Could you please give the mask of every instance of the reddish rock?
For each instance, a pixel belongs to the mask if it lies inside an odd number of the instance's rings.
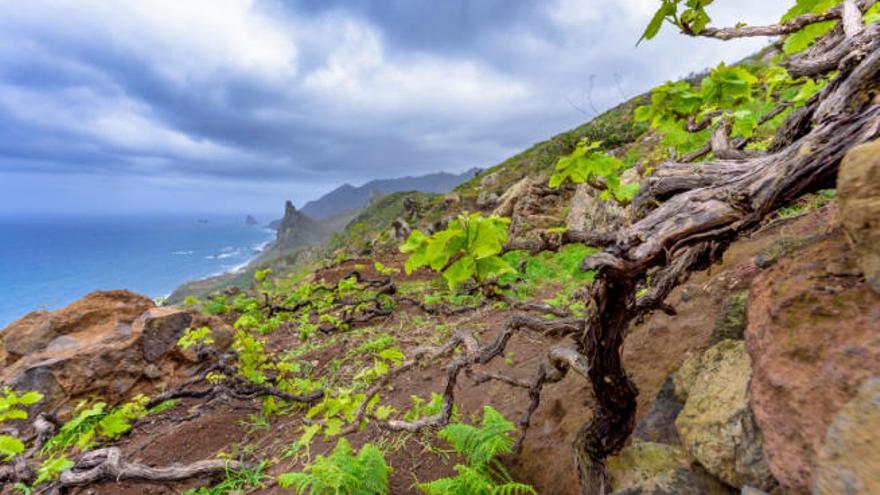
[[[38,405],[41,410],[50,410],[61,403],[78,397],[97,396],[112,403],[136,392],[150,392],[173,381],[183,366],[188,366],[174,350],[176,342],[192,321],[190,313],[173,308],[156,308],[149,299],[126,291],[93,292],[64,309],[53,312],[44,311],[32,313],[12,324],[4,332],[4,346],[8,364],[0,372],[0,383],[21,390],[38,390],[47,397]]]
[[[832,233],[797,251],[797,255],[784,257],[756,278],[752,285],[748,308],[749,322],[746,333],[747,348],[752,358],[754,370],[750,388],[750,401],[756,421],[763,434],[765,456],[774,476],[789,493],[808,493],[815,468],[817,454],[833,417],[855,394],[863,380],[880,373],[880,295],[872,291],[856,269],[856,258],[840,233]]]
[[[83,337],[89,334],[104,334],[120,325],[131,325],[135,319],[148,309],[154,307],[154,302],[145,297],[126,290],[95,291],[64,308],[53,312],[42,310],[32,312],[15,321],[2,330],[2,339],[0,355],[6,354],[4,363],[7,367],[24,356],[43,351],[55,342],[57,338],[74,332]]]

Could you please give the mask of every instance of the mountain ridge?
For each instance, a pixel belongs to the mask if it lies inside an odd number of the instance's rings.
[[[455,174],[443,171],[429,174],[386,179],[374,179],[360,186],[355,186],[347,182],[341,185],[317,199],[307,202],[299,211],[314,219],[320,220],[342,212],[366,206],[376,191],[384,195],[397,192],[412,191],[440,193],[445,193],[462,183],[471,179],[479,173],[482,169],[475,167],[459,174]]]

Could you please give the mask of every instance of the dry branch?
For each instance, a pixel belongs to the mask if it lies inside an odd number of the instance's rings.
[[[151,467],[138,463],[124,461],[119,448],[111,447],[88,452],[81,456],[74,467],[62,473],[59,482],[61,487],[81,486],[107,480],[124,481],[156,481],[165,482],[174,481],[244,469],[247,465],[239,461],[218,459],[197,461],[191,464],[162,467]]]

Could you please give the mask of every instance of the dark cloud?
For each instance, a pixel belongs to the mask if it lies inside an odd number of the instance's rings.
[[[4,209],[22,211],[54,203],[63,208],[192,209],[214,200],[217,208],[237,210],[268,209],[290,196],[300,203],[344,182],[491,165],[541,139],[583,122],[593,113],[652,86],[725,59],[733,60],[755,49],[760,42],[724,44],[688,40],[669,32],[637,50],[634,43],[651,12],[653,0],[515,0],[317,0],[101,2],[60,1],[23,4],[0,19],[0,190]],[[754,0],[719,9],[719,21],[732,22],[737,10],[753,12],[752,22],[770,20],[779,9]],[[121,205],[85,201],[110,186],[126,190]],[[68,191],[43,200],[40,183]]]

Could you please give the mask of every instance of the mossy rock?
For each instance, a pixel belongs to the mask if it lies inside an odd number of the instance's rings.
[[[765,269],[773,265],[781,259],[789,255],[811,243],[816,238],[813,236],[787,236],[779,239],[766,248],[760,251],[755,258],[755,264],[758,268]]]
[[[686,453],[681,447],[661,443],[636,441],[622,450],[618,455],[609,458],[606,464],[608,471],[612,478],[612,486],[618,490],[639,485],[663,473],[676,468],[686,466],[688,462]]]
[[[747,313],[747,292],[741,292],[730,296],[722,302],[721,312],[716,320],[709,342],[713,345],[726,339],[743,340],[746,327],[748,322]]]

